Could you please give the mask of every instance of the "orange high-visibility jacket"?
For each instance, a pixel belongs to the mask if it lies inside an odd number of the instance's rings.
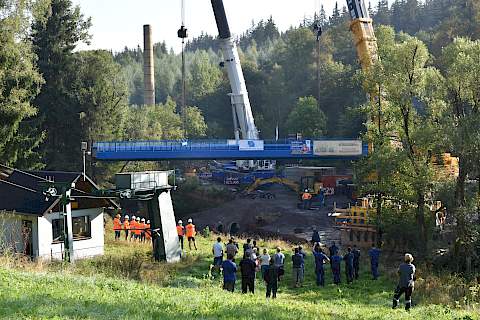
[[[133,219],[130,223],[130,227],[131,231],[133,234],[137,234],[135,229],[137,228],[137,222],[134,220]]]
[[[121,222],[119,218],[114,218],[113,223],[113,230],[118,231],[120,231],[122,229]]]
[[[135,225],[135,229],[136,227],[135,233],[136,235],[140,235],[141,233],[142,223],[140,222],[136,222]]]
[[[145,224],[146,232],[145,230],[146,238],[146,239],[150,239],[151,237],[150,224]]]
[[[177,234],[180,236],[184,236],[184,227],[182,226],[177,225]]]
[[[146,227],[146,223],[142,223],[141,221],[140,226],[141,232],[145,232],[146,230],[145,231]]]
[[[194,225],[191,223],[186,226],[186,234],[187,238],[191,237],[195,237],[196,233],[195,229],[195,225]]]
[[[302,198],[302,200],[310,200],[312,197],[313,196],[309,193],[303,193]]]
[[[125,220],[123,224],[124,231],[125,230],[129,230],[130,228],[130,222],[127,220]]]

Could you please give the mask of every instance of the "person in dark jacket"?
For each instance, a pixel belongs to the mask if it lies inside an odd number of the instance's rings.
[[[399,282],[394,294],[392,308],[394,309],[398,306],[399,300],[402,294],[405,294],[405,310],[408,311],[411,307],[412,303],[411,301],[414,288],[414,282],[416,279],[415,273],[416,269],[412,262],[413,262],[413,255],[406,253],[404,259],[405,262],[400,265],[398,270],[399,278]]]
[[[252,260],[250,255],[246,254],[245,254],[243,259],[241,260],[239,265],[240,267],[242,279],[242,293],[247,293],[247,289],[252,293],[254,293],[254,287],[256,271],[256,263]]]
[[[247,239],[245,244],[243,244],[244,255],[249,254],[247,255],[251,255],[252,251],[253,247],[252,249],[251,239]]]
[[[329,256],[331,260],[333,256],[338,254],[339,249],[336,245],[335,242],[332,242],[332,244],[329,248]]]
[[[232,261],[235,258],[231,255],[229,255],[226,261],[225,259],[222,263],[222,267],[224,279],[224,282],[223,289],[234,293],[234,289],[236,280],[236,276],[237,268],[236,264]]]
[[[354,262],[353,260],[354,268],[354,277],[357,281],[359,278],[359,269],[361,252],[360,251],[357,247],[358,246],[354,245],[352,252],[354,256]]]
[[[324,272],[324,264],[331,261],[330,260],[325,254],[324,254],[322,249],[321,249],[320,245],[317,244],[314,249],[313,253],[315,260],[316,285],[324,287],[323,286],[325,285]]]
[[[312,245],[317,245],[315,244],[320,243],[321,239],[318,231],[315,229],[312,234],[312,240],[311,238]]]
[[[276,299],[276,295],[278,287],[278,271],[279,269],[275,266],[274,259],[271,259],[268,267],[266,270],[264,275],[264,279],[266,283],[266,298],[270,298],[272,295],[272,299]]]
[[[373,279],[373,280],[377,280],[379,276],[378,269],[380,256],[381,250],[377,248],[376,248],[375,244],[372,244],[372,248],[370,249],[368,253],[369,253],[371,264],[371,271]]]
[[[295,248],[294,255],[293,254],[292,258],[293,286],[295,287],[299,287],[302,285],[304,274],[303,276],[304,264],[304,260],[303,256],[300,252],[299,248]]]
[[[347,249],[347,253],[344,255],[343,259],[345,262],[345,269],[347,281],[348,285],[349,284],[353,282],[354,266],[354,256],[352,252],[352,250],[350,247]]]
[[[331,267],[333,275],[334,284],[338,284],[337,285],[341,283],[341,265],[342,257],[340,257],[337,253],[330,258]]]

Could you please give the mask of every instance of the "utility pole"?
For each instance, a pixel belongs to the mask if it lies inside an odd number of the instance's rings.
[[[70,198],[71,196],[71,188],[67,188],[62,196],[63,203],[64,202],[66,222],[66,242],[65,247],[67,248],[68,246],[68,260],[71,264],[75,262],[73,245],[73,230],[71,206]],[[72,187],[74,187],[74,184],[72,184]]]

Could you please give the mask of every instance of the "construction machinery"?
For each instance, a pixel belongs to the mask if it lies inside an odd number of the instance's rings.
[[[234,130],[235,141],[239,144],[245,144],[246,148],[254,149],[261,146],[256,145],[259,141],[259,133],[255,124],[245,81],[236,43],[232,37],[222,0],[211,0],[214,13],[224,60],[219,64],[226,68],[232,92],[230,93]],[[257,161],[249,160],[237,160],[237,168],[242,171],[261,170],[275,170],[275,160],[270,160],[264,161],[260,167]]]

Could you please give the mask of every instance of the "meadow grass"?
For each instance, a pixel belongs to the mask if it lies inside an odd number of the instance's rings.
[[[407,319],[480,319],[475,305],[457,307],[431,303],[425,294],[414,295],[415,306],[408,315],[402,308],[390,310],[391,297],[396,281],[395,276],[387,270],[382,270],[383,275],[376,281],[371,280],[366,265],[362,264],[361,279],[351,284],[333,285],[329,266],[326,266],[327,287],[319,288],[315,285],[312,257],[310,253],[306,260],[306,276],[303,288],[290,287],[291,276],[290,259],[292,246],[280,241],[258,242],[261,248],[268,248],[271,254],[276,246],[281,246],[286,254],[287,268],[276,300],[266,300],[265,287],[261,280],[257,278],[255,295],[239,293],[240,281],[236,286],[236,293],[231,294],[221,290],[222,283],[221,276],[209,273],[214,236],[207,238],[198,237],[199,251],[187,251],[182,262],[177,264],[155,263],[150,260],[151,249],[148,245],[114,241],[109,232],[106,237],[106,253],[104,257],[78,262],[74,267],[64,263],[7,265],[0,266],[0,319],[7,319]]]

